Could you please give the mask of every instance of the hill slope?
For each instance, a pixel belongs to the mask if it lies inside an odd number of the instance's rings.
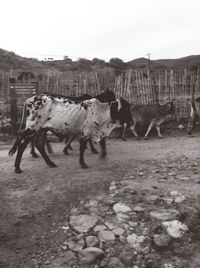
[[[149,60],[145,58],[139,58],[128,62],[124,62],[118,58],[113,58],[108,62],[96,58],[91,61],[86,59],[79,59],[76,61],[72,61],[69,57],[62,60],[40,61],[36,59],[32,58],[28,58],[22,57],[6,50],[0,49],[0,71],[7,71],[19,69],[29,71],[36,73],[45,73],[54,72],[58,73],[68,71],[96,71],[104,69],[105,71],[111,68],[117,72],[123,71],[129,68],[146,69],[149,65],[152,70],[161,69],[182,69],[186,68],[194,70],[200,67],[200,55],[193,55],[176,59],[169,59]]]

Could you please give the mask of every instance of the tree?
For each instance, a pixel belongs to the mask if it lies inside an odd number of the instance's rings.
[[[71,63],[72,61],[72,59],[67,56],[64,56],[63,60],[67,63]]]
[[[92,64],[95,65],[101,66],[104,67],[105,65],[105,61],[101,59],[95,58],[92,59]]]
[[[127,66],[127,64],[123,62],[124,61],[118,58],[111,58],[109,62],[109,66],[115,69],[115,74],[118,75],[125,71],[125,70]]]
[[[92,67],[91,69],[92,66],[91,61],[87,59],[83,58],[79,58],[78,61],[78,69],[81,71],[91,71]]]

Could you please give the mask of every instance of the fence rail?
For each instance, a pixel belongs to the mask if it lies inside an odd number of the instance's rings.
[[[113,74],[90,72],[69,72],[57,75],[40,75],[34,79],[34,83],[37,83],[37,89],[39,93],[44,93],[46,92],[60,94],[67,96],[79,96],[86,93],[94,96],[109,88],[114,91],[117,97],[121,96],[131,102],[135,103],[148,104],[162,102],[175,98],[176,112],[177,118],[188,117],[189,113],[189,101],[194,97],[200,96],[200,78],[199,69],[194,72],[186,70],[179,71],[169,70],[160,70],[155,73],[150,72],[150,70],[142,70],[130,69],[120,75],[116,76]],[[10,84],[13,74],[6,72],[0,72],[0,127],[5,124],[9,120],[11,111]],[[29,81],[25,81],[25,85],[31,82]],[[22,98],[27,97],[22,94]],[[19,116],[21,111],[18,111]]]

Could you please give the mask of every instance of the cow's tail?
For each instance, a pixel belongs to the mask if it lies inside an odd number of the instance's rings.
[[[8,154],[10,155],[8,156],[11,156],[17,151],[18,145],[20,141],[19,137],[18,137],[11,149],[10,149]]]
[[[23,106],[22,115],[20,125],[18,130],[18,134],[20,134],[23,124],[25,117],[25,113],[26,107],[28,100],[26,100]]]
[[[22,132],[22,128],[25,116],[25,112],[27,101],[24,104],[22,114],[22,116],[19,129],[18,128],[18,133],[17,138],[14,144],[11,149],[10,149],[8,154],[10,155],[8,156],[12,156],[17,150],[18,146],[21,141],[23,137]]]

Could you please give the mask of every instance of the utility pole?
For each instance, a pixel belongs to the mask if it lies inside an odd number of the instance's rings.
[[[152,54],[149,53],[145,55],[149,56],[148,57],[148,70],[150,70],[150,55]]]

